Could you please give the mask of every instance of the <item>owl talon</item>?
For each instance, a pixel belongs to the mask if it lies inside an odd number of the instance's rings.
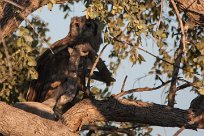
[[[62,118],[62,113],[59,108],[55,107],[53,108],[55,120],[61,120]]]

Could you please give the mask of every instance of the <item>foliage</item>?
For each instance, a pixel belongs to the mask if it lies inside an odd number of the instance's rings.
[[[173,67],[178,48],[181,43],[181,31],[178,25],[178,21],[169,2],[163,3],[165,10],[161,8],[161,0],[84,0],[86,8],[86,16],[92,18],[98,18],[105,23],[104,36],[105,42],[113,46],[109,56],[111,59],[110,68],[115,74],[120,64],[124,60],[129,60],[133,65],[138,64],[142,64],[146,58],[140,54],[145,45],[149,46],[147,40],[152,40],[159,55],[155,58],[155,62],[150,72],[155,74],[155,79],[161,81],[160,76],[164,76],[168,78],[172,78]],[[35,70],[36,62],[36,57],[40,54],[44,40],[48,43],[49,39],[46,40],[46,32],[48,31],[47,24],[42,21],[38,18],[32,18],[31,22],[32,26],[29,23],[24,26],[19,27],[18,31],[8,38],[5,41],[10,56],[8,61],[5,51],[6,50],[2,44],[0,47],[0,72],[0,100],[10,103],[14,103],[17,101],[23,101],[23,95],[28,88],[31,79],[37,79],[37,74]],[[195,83],[191,90],[204,94],[203,93],[204,58],[204,32],[203,27],[198,26],[190,28],[186,31],[187,43],[186,51],[182,58],[180,68],[180,75],[184,80],[191,81]],[[121,123],[118,125],[122,128],[132,127],[134,132],[138,135],[150,135],[152,129],[147,126],[135,128],[138,124],[132,123]],[[103,90],[93,86],[92,91],[95,95],[96,99],[104,99],[110,96],[109,87]],[[68,3],[60,6],[60,8],[65,14],[65,19],[69,14],[71,10],[69,5],[74,3]],[[51,10],[56,1],[57,0],[50,0],[47,7]],[[111,122],[105,123],[103,121],[102,125],[109,127],[115,125],[119,124]],[[132,95],[125,97],[128,99],[137,99]],[[185,14],[182,14],[182,20],[187,21]],[[104,134],[106,133],[101,131],[97,134]],[[12,69],[12,76],[9,70]],[[35,31],[31,27],[34,26]],[[10,62],[11,66],[7,63]]]
[[[26,23],[26,25],[24,26],[20,26],[17,31],[17,32],[5,40],[6,47],[8,48],[9,58],[9,60],[7,59],[4,46],[0,46],[0,57],[2,61],[0,61],[0,80],[1,78],[0,85],[0,100],[3,101],[10,103],[14,103],[18,101],[24,101],[24,96],[29,87],[31,78],[32,79],[37,79],[38,75],[35,69],[36,63],[36,58],[39,54],[40,50],[42,46],[42,38],[45,37],[46,32],[48,31],[47,24],[40,20],[41,19],[36,17],[31,19],[32,28],[31,25]],[[8,61],[12,64],[9,67],[8,63],[9,65]],[[10,73],[9,69],[12,69],[12,73]],[[34,27],[34,31],[32,27]],[[38,37],[40,36],[41,38]]]
[[[161,75],[165,75],[169,78],[171,78],[175,56],[178,48],[180,44],[181,34],[176,17],[173,10],[169,2],[164,3],[167,10],[161,9],[161,1],[156,1],[148,0],[144,1],[136,0],[125,0],[121,1],[117,0],[111,0],[107,1],[99,0],[93,0],[93,3],[88,6],[87,11],[87,16],[93,18],[97,17],[104,21],[106,25],[106,29],[104,31],[104,37],[106,42],[113,45],[113,49],[109,56],[116,59],[110,63],[111,68],[115,73],[121,61],[122,60],[128,58],[133,64],[133,65],[137,63],[141,64],[145,59],[140,53],[140,49],[147,43],[146,39],[149,39],[154,42],[158,50],[159,54],[156,59],[156,60],[154,65],[151,70],[156,72],[155,79]],[[198,26],[191,28],[186,32],[187,42],[187,49],[181,62],[181,69],[180,69],[187,80],[196,82],[200,82],[202,85],[203,79],[204,67],[203,56],[203,48],[204,34],[203,27]],[[183,16],[183,20],[187,20],[185,14]],[[173,64],[169,64],[164,61],[167,61]],[[201,89],[203,85],[197,87]],[[175,41],[173,42],[166,42],[169,41]],[[163,14],[160,14],[162,10]]]

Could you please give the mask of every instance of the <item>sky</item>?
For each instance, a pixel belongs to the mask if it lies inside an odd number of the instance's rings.
[[[132,67],[132,63],[128,61],[123,61],[118,70],[116,75],[113,76],[116,80],[115,84],[111,88],[112,94],[116,94],[120,92],[121,86],[126,75],[128,76],[125,86],[125,90],[141,87],[151,87],[155,86],[155,81],[154,76],[149,76],[143,79],[138,81],[137,79],[144,76],[149,72],[153,65],[155,58],[143,52],[140,52],[144,57],[146,61],[141,65],[137,64]],[[47,36],[51,37],[51,44],[58,40],[64,38],[67,34],[69,30],[69,26],[71,17],[76,16],[80,16],[85,15],[85,8],[82,3],[74,4],[74,6],[71,6],[72,11],[66,19],[64,19],[64,12],[60,11],[58,6],[56,4],[50,12],[46,6],[39,10],[35,11],[33,15],[36,15],[49,24],[48,26],[50,30],[47,34]],[[149,92],[134,93],[137,98],[147,102],[153,102],[159,104],[164,104],[165,98],[166,96],[164,92],[164,88]],[[183,109],[187,109],[192,99],[196,97],[196,95],[188,90],[182,90],[177,93],[176,100],[178,104],[175,105],[175,107]],[[159,134],[163,136],[170,136],[174,134],[179,128],[168,128],[158,127],[154,127],[152,134],[154,136]],[[203,136],[204,130],[192,131],[194,130],[184,130],[179,136]],[[154,54],[157,54],[157,50],[154,46],[154,43],[152,39],[147,39],[148,47],[144,43],[143,48],[149,51]],[[111,44],[103,54],[102,59],[106,61],[106,64],[108,64],[109,60],[107,56],[111,48]],[[101,85],[99,83],[95,85]]]

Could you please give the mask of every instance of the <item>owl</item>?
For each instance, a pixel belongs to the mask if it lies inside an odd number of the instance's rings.
[[[101,34],[101,30],[100,26],[99,21],[90,19],[86,19],[86,16],[80,17],[72,17],[70,25],[70,31],[66,37],[56,42],[50,47],[53,53],[48,49],[39,57],[37,61],[37,65],[38,79],[31,82],[31,85],[26,97],[27,101],[33,101],[42,102],[49,106],[53,108],[57,106],[61,106],[73,100],[81,86],[79,85],[84,85],[86,75],[87,75],[89,65],[93,64],[95,59],[97,58],[97,53],[102,42]],[[100,59],[98,66],[97,64],[98,72],[96,74],[95,78],[105,82],[108,84],[112,81],[114,81],[109,71],[102,60]],[[103,78],[104,77],[109,77],[107,78]],[[98,78],[100,76],[102,78]]]

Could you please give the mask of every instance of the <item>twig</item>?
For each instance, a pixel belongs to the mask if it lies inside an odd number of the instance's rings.
[[[33,26],[30,21],[26,18],[24,16],[20,15],[31,27],[33,30],[43,42],[47,44],[49,49],[53,55],[54,53],[50,47],[48,42],[45,41],[43,37],[42,39],[41,37],[35,30]],[[25,10],[25,12],[30,13],[26,8],[10,0],[3,0],[3,1],[8,3],[16,7],[22,9],[20,10]]]
[[[158,23],[158,30],[161,22],[163,9],[163,2],[165,1],[161,0],[160,5],[161,3],[160,12],[160,17]]]
[[[162,82],[160,83],[164,83],[165,82],[161,79],[162,78],[157,75],[157,78]]]
[[[136,82],[140,82],[141,79],[142,81],[142,79],[152,75],[154,73],[149,73],[145,75],[140,77],[136,78],[133,84],[133,89],[134,87],[136,83]]]
[[[158,59],[166,63],[179,68],[179,69],[183,69],[182,70],[187,72],[190,73],[195,74],[193,75],[204,76],[201,74],[197,73],[188,71],[188,70],[181,68],[183,67],[178,66],[175,64],[168,61],[157,56],[146,50],[139,47],[136,48],[156,58],[157,59]],[[127,44],[131,46],[134,46],[132,44],[124,41],[121,41],[115,38],[115,40],[122,43]]]
[[[10,60],[10,56],[8,52],[8,49],[5,42],[4,38],[2,36],[2,40],[1,38],[3,45],[4,49],[6,58],[8,64],[9,70],[9,74],[11,78],[13,76],[13,72],[12,67]]]
[[[180,128],[173,136],[178,136],[184,129],[185,131],[185,127],[184,126]]]
[[[21,9],[21,10],[25,10],[26,9],[22,6],[10,0],[3,0],[3,1],[8,3],[12,5]]]
[[[161,84],[162,85],[156,86],[158,87],[148,88],[150,87],[138,88],[129,90],[121,92],[118,94],[113,96],[114,98],[118,98],[122,96],[136,92],[140,92],[149,91],[156,90],[166,85],[172,81],[170,80],[166,82]]]
[[[176,15],[178,19],[180,28],[181,28],[182,36],[182,40],[183,50],[186,51],[186,38],[184,28],[184,26],[181,18],[179,12],[175,3],[174,0],[170,0],[171,3],[175,12],[176,12]]]
[[[176,91],[178,91],[185,88],[193,86],[193,87],[197,87],[193,85],[196,83],[187,83],[182,85],[181,85],[177,87]]]
[[[109,44],[106,44],[102,49],[100,52],[93,65],[88,78],[87,87],[87,88],[90,93],[90,86],[91,76],[92,76],[95,69],[99,60],[103,53],[103,52],[107,46]]]
[[[191,73],[193,72],[191,72],[190,71],[183,69],[183,68],[179,66],[174,63],[172,63],[155,55],[151,53],[146,50],[139,47],[138,48],[138,49],[156,58],[157,59],[158,59],[166,63],[176,67],[183,70],[184,71]],[[202,76],[201,74],[197,73],[193,73],[193,74],[197,75]]]
[[[124,89],[126,81],[128,76],[126,75],[121,88],[121,92],[124,92]]]

